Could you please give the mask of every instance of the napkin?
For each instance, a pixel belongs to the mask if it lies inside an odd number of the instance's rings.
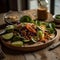
[[[1,48],[1,44],[0,47],[0,60],[3,60],[5,57],[5,55]]]

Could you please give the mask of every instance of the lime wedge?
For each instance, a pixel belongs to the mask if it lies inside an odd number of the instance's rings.
[[[13,33],[8,33],[1,36],[3,37],[3,38],[7,40],[12,38],[13,37]]]

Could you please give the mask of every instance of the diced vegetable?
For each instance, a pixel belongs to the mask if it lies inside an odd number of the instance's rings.
[[[18,36],[14,36],[12,40],[13,41],[19,41],[20,39],[20,37]]]
[[[51,28],[47,28],[47,29],[50,34],[56,32]]]
[[[44,33],[42,31],[38,31],[37,33],[37,37],[43,39],[44,37]]]
[[[55,24],[53,23],[47,23],[47,28],[51,28],[55,29]]]
[[[53,34],[51,34],[50,37],[51,38],[55,37],[55,35]]]
[[[3,38],[7,40],[12,38],[13,37],[13,33],[8,33],[1,36],[3,37]]]
[[[55,24],[54,23],[50,23],[52,24],[52,27],[55,31]]]
[[[31,41],[34,43],[38,42],[32,37],[31,36]]]
[[[37,24],[35,25],[40,26],[40,21],[36,20],[34,20],[34,24]]]
[[[50,33],[54,33],[55,31],[55,24],[53,23],[49,23],[47,27],[47,29],[49,32]]]
[[[39,20],[34,20],[34,24],[36,24],[38,26],[42,25],[46,25],[47,23],[48,22],[37,21]]]
[[[21,41],[17,41],[10,43],[14,46],[20,47],[23,46],[23,42]]]
[[[46,26],[44,25],[40,25],[40,27],[43,32],[46,31]]]
[[[44,22],[40,21],[40,25],[46,25],[47,23],[48,22]]]
[[[37,30],[40,31],[41,30],[40,26],[37,26]]]
[[[24,43],[26,43],[30,41],[31,40],[23,40]]]

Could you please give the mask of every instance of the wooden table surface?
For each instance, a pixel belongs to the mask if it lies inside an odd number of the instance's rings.
[[[1,47],[6,49],[2,49],[5,53],[5,55],[6,55],[4,60],[60,60],[60,46],[53,50],[49,51],[48,50],[49,47],[45,48],[46,49],[36,51],[34,52],[27,53],[21,54],[23,53],[16,54],[8,53],[8,49],[4,47],[3,46]],[[32,10],[34,11],[30,12],[32,11],[28,11],[28,14],[26,11],[23,13],[27,14],[26,13],[32,17],[34,18],[32,19],[37,18],[32,15],[37,11]],[[0,14],[0,25],[2,24],[6,24],[5,23],[3,20],[3,14]],[[55,42],[56,44],[59,40],[60,34],[60,29],[58,29],[56,28],[58,33],[57,38]],[[53,21],[52,15],[51,14],[47,14],[49,15],[47,20],[46,21],[50,20]],[[21,13],[21,12],[20,11],[20,13]],[[5,50],[6,50],[7,51],[5,51]],[[11,51],[10,50],[10,52],[11,52]],[[6,54],[6,52],[7,52],[7,53]]]

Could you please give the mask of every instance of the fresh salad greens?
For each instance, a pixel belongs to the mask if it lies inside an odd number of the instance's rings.
[[[6,30],[5,34],[2,35],[2,37],[6,42],[10,41],[11,43],[11,45],[21,47],[19,46],[24,46],[26,44],[33,44],[37,42],[43,42],[43,43],[50,40],[51,39],[55,37],[55,24],[53,23],[44,22],[37,20],[33,20],[28,16],[23,16],[22,18],[21,16],[20,23],[21,24],[11,25],[6,26],[5,30]],[[53,37],[50,36],[54,35],[53,36]]]
[[[51,33],[55,33],[55,24],[53,23],[48,23],[47,27],[46,27],[50,34]]]
[[[20,23],[24,23],[24,22],[28,23],[32,23],[34,21],[28,16],[23,16],[22,18],[21,16]]]

